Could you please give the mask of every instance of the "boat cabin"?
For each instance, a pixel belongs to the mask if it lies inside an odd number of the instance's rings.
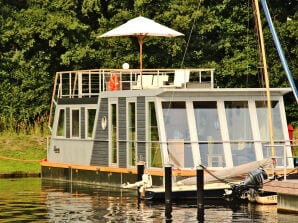
[[[51,118],[49,123],[52,131],[51,142],[48,151],[47,162],[88,167],[110,167],[120,170],[135,168],[138,161],[144,161],[147,170],[157,170],[163,168],[165,164],[172,164],[173,168],[181,170],[193,169],[200,164],[210,169],[219,169],[236,166],[269,157],[277,157],[277,166],[284,166],[284,150],[287,157],[291,157],[291,151],[283,99],[283,95],[291,91],[289,88],[278,88],[270,89],[271,96],[275,144],[282,146],[270,146],[267,112],[266,93],[265,88],[225,88],[218,86],[214,87],[214,69],[145,69],[141,70],[126,69],[98,69],[94,70],[66,71],[56,73],[51,109]],[[286,165],[291,167],[293,162],[289,158]]]

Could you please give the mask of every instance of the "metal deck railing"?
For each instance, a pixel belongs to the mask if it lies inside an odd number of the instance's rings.
[[[113,74],[116,75],[119,82],[119,87],[117,90],[128,90],[151,89],[163,87],[204,87],[213,88],[213,77],[214,69],[145,69],[140,72],[140,70],[135,70],[131,69],[127,70],[117,70],[99,69],[97,70],[87,70],[71,71],[57,72],[56,74],[55,85],[53,95],[59,98],[67,97],[71,98],[76,97],[90,97],[95,96],[104,91],[115,90],[109,88],[109,82]]]
[[[57,99],[62,98],[72,98],[93,97],[97,97],[101,93],[107,91],[114,91],[151,89],[166,88],[214,88],[214,69],[210,68],[203,68],[201,69],[142,69],[144,70],[136,69],[99,69],[87,70],[67,71],[57,72],[55,78],[51,104],[50,111],[50,118],[52,115],[53,106],[57,103]],[[117,87],[111,88],[111,81],[112,76],[116,76],[117,82]],[[49,127],[51,122],[51,118],[49,121]]]

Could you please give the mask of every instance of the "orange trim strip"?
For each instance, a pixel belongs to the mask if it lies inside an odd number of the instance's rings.
[[[76,169],[81,170],[100,171],[104,172],[123,173],[128,173],[137,174],[137,169],[135,168],[121,168],[115,167],[95,166],[91,166],[79,165],[69,164],[57,163],[49,162],[45,160],[40,161],[41,166],[47,167],[66,168]],[[173,169],[172,173],[174,177],[175,176],[195,176],[197,171],[193,170],[187,170]],[[153,176],[164,176],[164,172],[163,170],[145,169],[145,173],[147,173]]]

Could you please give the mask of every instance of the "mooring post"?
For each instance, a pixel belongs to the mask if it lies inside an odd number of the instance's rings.
[[[165,203],[167,204],[171,204],[172,198],[170,197],[172,197],[171,193],[172,195],[172,168],[171,164],[166,164],[165,167]]]
[[[172,204],[170,203],[166,203],[165,206],[165,219],[166,221],[164,222],[168,223],[171,223],[173,219],[172,218]]]
[[[197,185],[197,215],[198,213],[197,219],[200,221],[198,222],[203,222],[204,220],[204,169],[201,167],[203,166],[198,166],[196,170],[197,182],[196,181]]]
[[[142,181],[142,177],[144,173],[144,168],[145,166],[143,161],[139,161],[137,164],[137,182]],[[137,187],[138,195],[138,199],[142,198],[141,197],[141,194],[139,189],[141,188],[139,187]]]

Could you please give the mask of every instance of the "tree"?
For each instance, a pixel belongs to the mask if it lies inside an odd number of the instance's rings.
[[[142,15],[174,29],[185,34],[185,36],[174,38],[148,37],[144,39],[143,56],[144,68],[158,67],[162,68],[177,67],[216,67],[215,79],[218,87],[258,87],[263,85],[263,80],[260,64],[258,44],[253,13],[252,1],[242,0],[225,0],[221,1],[211,0],[191,0],[187,1],[175,0],[126,0],[122,1],[112,0],[1,0],[0,5],[0,20],[1,24],[0,37],[0,95],[2,99],[0,103],[0,131],[9,123],[17,130],[21,124],[31,124],[42,116],[47,116],[55,72],[63,70],[100,68],[120,68],[124,62],[128,62],[131,68],[139,68],[139,46],[136,37],[98,38],[100,34],[120,25],[132,18]],[[296,0],[277,0],[267,2],[283,47],[295,80],[298,80],[298,22],[298,4]],[[289,86],[277,54],[264,16],[262,16],[271,87]],[[289,95],[286,99],[289,120],[298,126],[298,109],[293,97]]]
[[[80,22],[76,17],[76,2],[72,1],[63,2],[59,0],[51,1],[46,1],[36,0],[34,1],[29,1],[22,7],[17,7],[9,1],[2,3],[5,9],[10,10],[10,15],[3,19],[3,29],[1,34],[2,50],[1,57],[5,62],[1,68],[1,77],[3,81],[1,85],[2,104],[0,112],[1,116],[8,120],[13,117],[16,124],[16,129],[22,123],[31,124],[37,117],[47,114],[54,74],[54,72],[70,64],[67,56],[67,51],[75,48],[79,51],[84,48],[81,44],[81,40],[85,38],[84,34],[88,27]],[[78,62],[85,52],[80,51],[72,61],[72,63]]]

